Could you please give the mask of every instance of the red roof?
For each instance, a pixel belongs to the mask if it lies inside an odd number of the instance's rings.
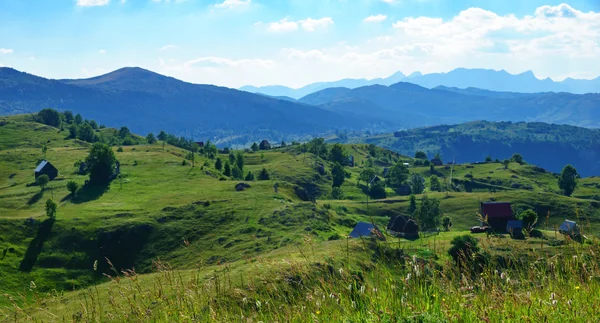
[[[491,203],[482,203],[481,208],[482,216],[487,216],[489,220],[493,218],[498,219],[514,219],[513,210],[512,212],[511,204],[505,202]]]

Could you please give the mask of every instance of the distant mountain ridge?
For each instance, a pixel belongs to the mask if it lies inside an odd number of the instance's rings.
[[[328,87],[345,87],[351,89],[376,84],[388,86],[403,81],[413,83],[431,89],[439,86],[452,87],[463,89],[472,87],[490,91],[526,93],[553,92],[566,92],[575,94],[600,93],[600,77],[590,80],[568,78],[560,82],[555,82],[549,78],[543,79],[537,79],[531,70],[518,74],[511,74],[503,70],[457,68],[447,73],[438,73],[424,74],[417,72],[407,76],[399,72],[387,78],[380,78],[371,80],[361,79],[347,79],[331,82],[323,82],[310,84],[298,89],[294,89],[283,86],[266,86],[262,87],[244,86],[239,89],[250,92],[276,96],[283,95],[297,99]]]

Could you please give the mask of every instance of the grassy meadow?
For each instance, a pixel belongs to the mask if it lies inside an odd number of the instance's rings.
[[[597,321],[600,280],[598,239],[600,232],[600,178],[582,178],[572,197],[559,196],[556,176],[531,165],[489,163],[435,167],[435,173],[445,186],[451,174],[456,191],[423,193],[439,200],[442,212],[453,219],[451,231],[425,235],[414,241],[388,236],[386,241],[346,238],[358,220],[372,222],[384,229],[391,216],[408,214],[409,196],[398,196],[390,189],[385,199],[367,201],[363,183],[356,183],[361,170],[370,162],[380,171],[398,161],[413,163],[411,159],[377,147],[374,156],[365,144],[344,145],[344,149],[355,157],[356,167],[346,167],[347,175],[342,188],[346,197],[340,201],[331,199],[331,163],[292,146],[267,151],[245,152],[244,172],[258,173],[266,167],[271,180],[246,182],[251,187],[237,192],[234,186],[241,182],[224,176],[205,155],[196,156],[193,167],[186,150],[161,143],[113,147],[123,175],[104,188],[83,186],[89,176],[78,174],[74,163],[87,157],[90,143],[66,138],[67,132],[31,121],[31,116],[0,117],[0,300],[0,322],[23,321],[201,322],[264,321],[428,322],[453,321]],[[540,216],[537,227],[545,238],[512,239],[508,236],[475,235],[489,258],[476,272],[456,265],[447,253],[452,238],[468,233],[468,228],[479,223],[477,215],[480,201],[508,201],[517,207],[534,209]],[[44,157],[59,169],[59,176],[42,191],[34,182],[33,172],[38,161]],[[580,222],[588,239],[581,244],[555,232],[557,227],[566,217]],[[58,205],[56,220],[45,217],[45,201],[52,198]],[[297,195],[300,188],[318,194],[316,202],[304,201]],[[71,179],[82,186],[74,197],[65,186]],[[409,167],[428,179],[432,175],[429,167]],[[114,135],[115,129],[100,129],[106,136]],[[325,165],[324,176],[316,170],[319,164]],[[228,154],[218,154],[223,161],[228,160]],[[42,147],[49,147],[43,157]]]

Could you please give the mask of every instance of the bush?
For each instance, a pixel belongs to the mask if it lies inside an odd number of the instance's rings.
[[[49,182],[49,176],[45,174],[43,174],[36,178],[36,184],[40,186],[42,191],[43,191]]]
[[[245,178],[245,181],[254,181],[255,177],[254,174],[250,171],[249,171]]]
[[[442,220],[442,227],[443,227],[445,231],[449,231],[452,226],[452,219],[448,216],[444,216]]]
[[[341,236],[337,233],[335,233],[327,238],[329,239],[327,240],[331,241],[336,240],[340,240],[341,238]]]
[[[45,207],[46,211],[46,215],[50,218],[54,218],[56,215],[57,205],[53,200],[49,199],[46,201],[46,205]]]
[[[267,168],[263,168],[260,172],[258,176],[258,179],[261,180],[269,180],[270,178],[269,172],[265,169]]]
[[[120,146],[117,148],[117,152],[123,152],[124,151],[122,146]]]
[[[79,188],[79,184],[78,184],[74,181],[69,181],[66,186],[68,190],[72,195],[73,196],[77,195],[76,194],[77,189]]]
[[[90,184],[100,184],[98,185],[108,184],[112,178],[117,160],[113,151],[108,145],[100,143],[95,143],[92,147],[88,156],[85,161],[90,171]]]
[[[534,226],[537,222],[538,217],[537,213],[532,210],[529,209],[524,211],[519,214],[519,218],[523,221],[523,227],[526,228],[530,228]]]
[[[344,199],[345,195],[343,191],[340,187],[333,187],[331,195],[332,199],[339,200],[340,200]]]
[[[478,240],[472,236],[467,234],[455,237],[451,242],[451,246],[447,253],[457,262],[463,260],[467,261],[472,259],[473,255],[479,251]]]

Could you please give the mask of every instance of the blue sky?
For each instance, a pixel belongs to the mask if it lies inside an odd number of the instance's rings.
[[[407,74],[417,71],[425,73],[448,71],[458,67],[503,69],[516,74],[531,69],[538,78],[592,78],[600,76],[600,0],[557,1],[519,0],[473,1],[469,0],[163,0],[0,0],[0,64],[49,78],[78,78],[95,76],[125,66],[138,66],[195,83],[208,83],[228,86],[281,84],[296,87],[318,81],[326,81],[349,77],[358,78],[386,77],[399,70]]]

